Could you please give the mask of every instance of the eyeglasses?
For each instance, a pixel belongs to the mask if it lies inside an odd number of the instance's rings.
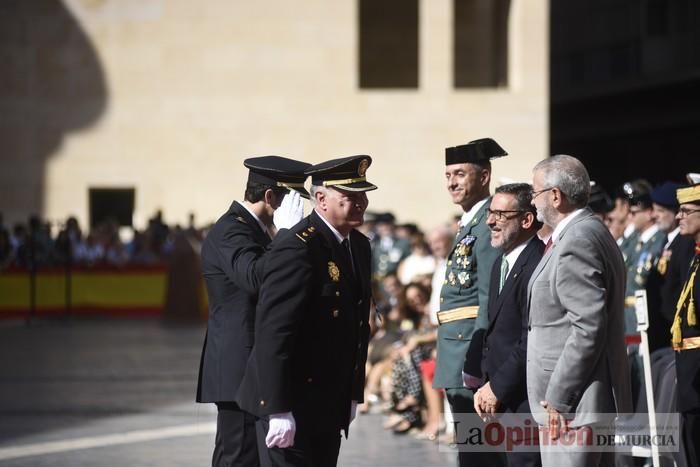
[[[512,219],[519,214],[527,212],[523,210],[492,210],[489,208],[486,209],[487,216],[493,215],[497,221],[503,221]],[[505,215],[508,213],[516,213],[510,216]]]
[[[536,197],[545,192],[555,189],[557,187],[550,187],[542,190],[536,191],[531,191],[531,198],[533,201]]]
[[[700,209],[691,209],[683,207],[682,207],[678,209],[678,215],[681,217],[686,217],[694,213],[699,212],[700,212]]]

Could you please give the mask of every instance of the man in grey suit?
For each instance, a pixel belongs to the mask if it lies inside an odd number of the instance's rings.
[[[597,447],[566,443],[561,437],[581,436],[586,433],[596,434],[599,427],[612,424],[615,414],[631,412],[631,394],[628,363],[624,341],[624,317],[625,271],[623,258],[615,241],[603,223],[586,207],[590,191],[589,175],[581,162],[570,156],[558,155],[538,163],[533,170],[533,202],[539,220],[552,227],[553,233],[542,260],[533,273],[528,285],[529,313],[527,356],[527,386],[529,403],[535,420],[541,425],[540,436],[542,464],[547,467],[614,465],[614,452],[601,452]]]

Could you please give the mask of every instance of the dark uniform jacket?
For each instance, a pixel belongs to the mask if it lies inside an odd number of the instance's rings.
[[[239,202],[234,202],[227,213],[220,218],[208,234],[202,246],[202,268],[208,294],[209,308],[208,328],[202,353],[197,391],[197,402],[226,402],[234,401],[254,339],[255,311],[259,287],[261,283],[265,249],[272,239],[263,231],[255,218]]]
[[[700,411],[700,348],[682,350],[676,353],[677,391],[677,407],[680,412]],[[691,325],[688,320],[690,300],[689,296],[682,305],[679,315],[681,322],[681,338],[700,338],[700,253],[696,253],[689,268],[686,283],[693,277],[691,272],[696,271],[692,287],[692,296],[694,300],[695,316],[696,325]]]
[[[694,253],[694,243],[689,237],[677,234],[673,240],[662,252],[655,266],[649,274],[646,286],[649,317],[649,326],[648,330],[650,353],[660,348],[671,346],[669,330],[676,310],[676,305]]]
[[[337,238],[315,211],[292,228],[277,235],[268,257],[257,312],[255,339],[256,343],[249,360],[237,401],[242,408],[260,417],[292,411],[297,423],[297,428],[338,433],[340,429],[348,429],[351,400],[363,401],[364,373],[369,335],[370,273],[371,254],[368,238],[353,229],[350,239],[356,274]]]
[[[478,317],[474,319],[464,319],[443,324],[438,328],[437,355],[437,363],[433,385],[437,388],[463,388],[461,373],[472,337],[476,329],[485,329],[488,323],[489,276],[494,262],[499,255],[499,250],[490,246],[490,232],[486,222],[486,210],[490,205],[490,199],[478,210],[470,223],[466,226],[462,226],[456,237],[455,242],[447,258],[446,274],[440,296],[440,310],[444,311],[467,306],[478,306]],[[476,367],[475,372],[479,373],[480,361],[470,362]]]
[[[495,285],[490,288],[488,309],[489,323],[485,333],[479,332],[475,333],[469,351],[469,359],[481,357],[481,368],[484,380],[490,382],[491,388],[503,408],[515,412],[529,413],[525,375],[528,326],[528,282],[543,254],[544,245],[538,237],[530,239],[512,267],[500,293],[497,286],[500,282],[500,269],[502,255],[495,261],[491,273],[491,284]]]

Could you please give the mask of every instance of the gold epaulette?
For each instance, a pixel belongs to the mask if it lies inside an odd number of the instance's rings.
[[[299,239],[305,243],[316,234],[316,230],[314,226],[309,226],[304,230],[298,233],[296,233],[296,235]]]

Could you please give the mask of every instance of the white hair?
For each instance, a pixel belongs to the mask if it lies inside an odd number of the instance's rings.
[[[584,165],[576,158],[568,155],[555,155],[538,163],[535,167],[533,171],[542,171],[543,175],[543,181],[546,188],[554,187],[558,187],[561,191],[568,199],[571,204],[577,208],[584,207],[588,204],[590,193],[590,179],[587,171]]]
[[[324,194],[324,195],[328,193],[328,189],[324,186],[319,185],[315,185],[311,184],[309,192],[310,192],[310,200],[312,207],[316,208],[316,193],[320,193]]]

